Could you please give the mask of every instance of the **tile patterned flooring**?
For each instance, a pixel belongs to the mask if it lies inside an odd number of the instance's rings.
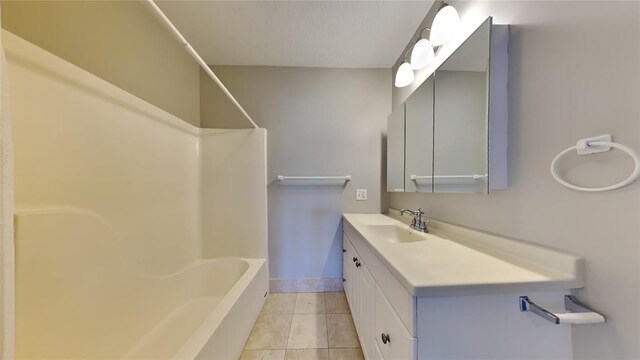
[[[276,360],[364,360],[363,356],[344,292],[327,292],[325,293],[273,293],[269,295],[242,353],[240,360],[251,360],[255,359]]]

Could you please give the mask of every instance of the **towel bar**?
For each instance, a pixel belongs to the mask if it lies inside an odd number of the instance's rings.
[[[414,181],[422,179],[471,179],[476,180],[483,179],[488,177],[488,174],[473,174],[471,175],[437,175],[429,176],[411,175],[410,178],[413,182]]]
[[[521,312],[531,312],[555,324],[582,324],[601,323],[606,322],[605,317],[582,304],[573,295],[564,295],[564,303],[565,309],[571,311],[568,313],[561,313],[555,314],[537,305],[526,296],[520,296],[519,301],[519,307]]]
[[[347,182],[351,180],[351,176],[350,175],[342,176],[288,176],[278,175],[277,178],[278,181],[295,180],[341,180]]]

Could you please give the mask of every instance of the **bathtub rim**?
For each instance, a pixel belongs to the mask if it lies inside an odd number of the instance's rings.
[[[196,359],[198,355],[210,339],[212,338],[222,322],[229,313],[234,305],[253,281],[258,281],[256,276],[263,267],[266,266],[266,259],[262,259],[235,257],[224,257],[225,259],[232,258],[238,259],[248,263],[249,267],[211,312],[207,316],[188,339],[171,357],[172,360],[185,359]],[[216,260],[217,258],[204,260]]]

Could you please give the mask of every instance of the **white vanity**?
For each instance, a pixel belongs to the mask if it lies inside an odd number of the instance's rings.
[[[344,288],[364,353],[367,359],[550,359],[571,359],[571,325],[553,323],[531,312],[521,312],[519,308],[520,296],[525,296],[551,312],[564,312],[563,298],[569,291],[583,286],[582,260],[578,257],[528,243],[507,239],[436,221],[430,223],[428,234],[411,229],[395,211],[391,216],[376,214],[344,214],[343,219],[343,266]]]

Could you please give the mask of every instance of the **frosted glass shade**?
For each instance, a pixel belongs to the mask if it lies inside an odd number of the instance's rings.
[[[420,39],[415,45],[412,51],[410,62],[413,70],[417,70],[421,69],[425,67],[433,60],[435,56],[433,48],[430,43],[427,39]]]
[[[436,15],[432,24],[430,35],[430,41],[433,46],[439,46],[444,44],[451,39],[459,27],[460,21],[458,13],[453,6],[449,5],[442,7]]]
[[[404,87],[410,84],[414,81],[414,75],[413,70],[410,64],[411,63],[405,62],[401,64],[396,73],[395,82],[395,87]]]

